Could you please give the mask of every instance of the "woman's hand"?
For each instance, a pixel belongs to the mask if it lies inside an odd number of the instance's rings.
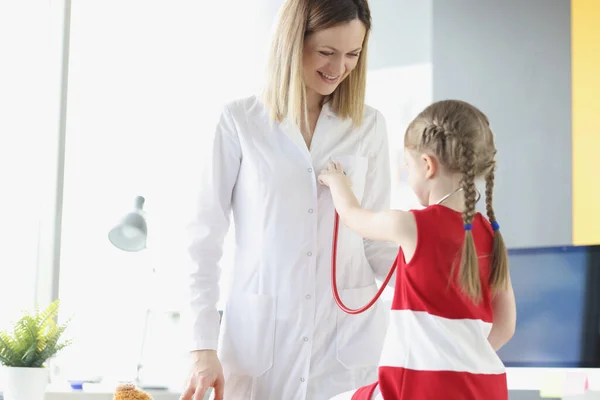
[[[194,360],[189,380],[185,392],[181,395],[180,400],[200,400],[204,399],[206,393],[210,387],[214,388],[214,400],[223,400],[224,384],[223,369],[215,351],[211,350],[202,350],[193,352],[193,356]]]
[[[321,171],[318,178],[319,183],[329,187],[336,184],[340,184],[348,186],[351,186],[351,181],[345,173],[340,163],[335,163],[330,160],[327,168]]]

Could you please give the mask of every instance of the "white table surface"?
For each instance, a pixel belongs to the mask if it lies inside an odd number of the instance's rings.
[[[600,369],[583,368],[579,369],[571,368],[507,368],[507,378],[509,390],[514,391],[540,391],[548,380],[556,378],[557,374],[562,374],[567,377],[570,376],[586,376],[588,381],[589,391],[586,395],[581,396],[565,397],[565,399],[574,400],[579,399],[592,400],[600,400]],[[112,400],[114,388],[104,387],[100,385],[92,387],[84,392],[78,391],[71,391],[68,387],[62,386],[50,385],[45,400]],[[179,400],[180,393],[164,391],[149,391],[154,400]],[[207,394],[204,400],[209,400],[211,394]]]

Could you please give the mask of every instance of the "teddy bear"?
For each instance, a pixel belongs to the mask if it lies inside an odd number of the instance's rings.
[[[153,400],[151,396],[147,393],[142,390],[136,388],[135,384],[126,383],[128,384],[122,384],[118,386],[114,395],[113,400]]]

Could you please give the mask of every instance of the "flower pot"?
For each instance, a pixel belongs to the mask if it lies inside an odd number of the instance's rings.
[[[44,400],[46,388],[48,383],[49,374],[47,368],[29,368],[5,367],[3,383],[4,389],[4,400]]]

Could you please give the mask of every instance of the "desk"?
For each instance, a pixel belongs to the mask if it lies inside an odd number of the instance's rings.
[[[45,400],[113,400],[114,393],[110,392],[48,392],[45,397]],[[148,392],[155,400],[179,400],[180,394],[165,392]],[[208,396],[204,399],[208,400]]]
[[[92,392],[73,391],[63,390],[53,390],[50,388],[45,397],[45,400],[113,400],[114,391],[106,390],[102,390],[98,389]],[[152,392],[154,391],[146,391],[152,396],[153,400],[179,400],[180,396],[180,393],[160,391]],[[212,390],[205,395],[204,400],[208,400],[211,399]]]
[[[509,390],[509,400],[537,400],[541,399],[539,393],[548,377],[557,373],[567,374],[584,374],[588,379],[589,390],[585,395],[564,397],[563,400],[600,400],[600,369],[575,369],[547,368],[507,368],[507,378]],[[51,386],[45,400],[113,400],[113,394],[110,389],[95,388],[93,392],[73,392],[65,389],[53,388]],[[154,400],[179,400],[180,393],[159,391],[155,392],[149,391]],[[210,400],[210,393],[205,396],[205,400]]]
[[[600,400],[600,369],[586,368],[506,368],[510,400],[536,400],[540,399],[539,393],[546,383],[548,379],[558,374],[566,377],[571,376],[586,376],[588,380],[588,392],[584,395],[563,397],[562,400]]]

